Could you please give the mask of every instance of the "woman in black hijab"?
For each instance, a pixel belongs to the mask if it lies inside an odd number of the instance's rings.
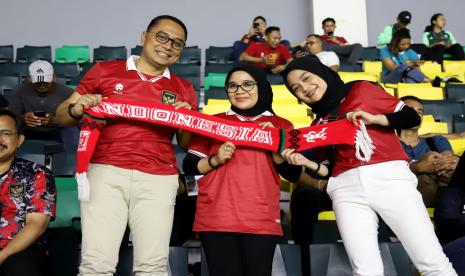
[[[302,167],[288,165],[279,154],[256,148],[236,146],[230,142],[223,142],[199,136],[194,136],[183,164],[185,175],[204,175],[198,182],[199,191],[193,231],[198,232],[206,255],[210,276],[246,275],[255,276],[266,276],[271,275],[272,264],[277,238],[282,235],[280,219],[280,180],[278,172],[291,181],[296,181],[302,173]],[[273,94],[265,73],[254,65],[242,64],[230,71],[226,78],[225,87],[232,110],[214,116],[244,123],[257,124],[263,127],[293,128],[289,121],[275,115],[272,109]]]
[[[361,81],[344,84],[336,73],[311,56],[295,60],[288,65],[284,73],[284,82],[291,93],[304,103],[311,107],[317,118],[315,124],[323,123],[329,119],[347,119],[358,125],[362,129],[366,127],[366,131],[370,137],[373,145],[371,159],[365,160],[356,154],[355,147],[346,145],[334,145],[332,177],[328,181],[327,192],[332,201],[338,227],[352,266],[354,275],[384,275],[383,265],[378,245],[378,215],[382,218],[398,237],[418,270],[424,275],[457,275],[442,250],[437,238],[420,194],[416,189],[417,179],[408,167],[407,158],[394,131],[398,128],[409,128],[420,124],[420,119],[416,112],[401,101],[391,96],[378,86],[366,81]],[[288,162],[293,163],[290,157],[296,153],[287,151],[284,156]]]

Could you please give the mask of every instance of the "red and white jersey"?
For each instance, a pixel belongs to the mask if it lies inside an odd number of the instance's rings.
[[[138,170],[146,173],[162,175],[168,175],[177,174],[177,166],[172,142],[176,129],[164,126],[157,125],[120,118],[112,118],[107,121],[106,127],[102,130],[91,162],[96,163],[113,165],[121,168]],[[171,104],[177,101],[184,101],[189,103],[193,108],[197,108],[197,101],[194,89],[191,83],[171,73],[167,68],[161,76],[148,76],[137,70],[134,62],[137,56],[130,56],[127,61],[119,61],[99,62],[91,68],[81,81],[76,90],[80,94],[99,94],[109,99],[148,103],[158,103]]]
[[[280,208],[279,204],[280,196],[280,179],[275,167],[271,152],[255,148],[238,146],[235,151],[233,157],[225,164],[209,172],[197,182],[199,189],[194,227],[194,231],[234,232],[260,234],[282,235],[280,220]],[[262,122],[272,122],[275,127],[286,128],[292,128],[292,124],[287,120],[267,112],[252,118],[245,118],[232,111],[215,115],[215,116],[235,121],[248,121],[255,124]],[[217,154],[218,148],[223,142],[200,136],[195,136],[189,147],[189,152],[203,158],[209,156]]]
[[[375,147],[374,153],[369,162],[358,161],[355,157],[355,147],[347,145],[339,145],[335,146],[334,159],[335,164],[331,175],[336,176],[346,171],[356,167],[383,162],[395,160],[409,160],[406,155],[394,130],[389,128],[376,125],[369,125],[367,128],[368,133],[372,140]],[[366,81],[361,81],[354,84],[348,94],[341,103],[339,108],[338,115],[339,119],[345,118],[346,113],[360,109],[374,115],[383,114],[387,114],[399,111],[404,106],[403,102],[387,93],[381,88]]]

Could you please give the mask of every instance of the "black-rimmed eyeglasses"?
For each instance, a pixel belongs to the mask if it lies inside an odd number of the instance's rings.
[[[226,85],[225,88],[228,93],[235,93],[238,91],[239,87],[244,91],[246,92],[250,92],[254,87],[256,84],[256,82],[252,81],[246,81],[241,84],[238,84],[234,82],[231,82]]]
[[[154,34],[155,39],[160,43],[164,44],[168,42],[169,41],[171,41],[172,48],[176,49],[177,50],[181,50],[184,48],[185,44],[185,43],[183,40],[179,39],[174,39],[170,38],[168,34],[162,31],[160,31],[156,33],[152,32],[147,32]]]

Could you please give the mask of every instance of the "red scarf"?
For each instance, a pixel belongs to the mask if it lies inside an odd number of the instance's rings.
[[[232,121],[201,113],[183,108],[176,110],[172,106],[160,104],[152,104],[121,101],[105,101],[97,106],[86,110],[82,122],[77,158],[76,176],[79,190],[79,196],[81,200],[89,200],[89,184],[85,174],[98,141],[99,135],[106,122],[106,118],[113,118],[117,117],[163,125],[185,130],[222,141],[230,141],[239,146],[246,146],[264,149],[276,152],[280,152],[286,148],[294,148],[299,151],[317,147],[339,144],[361,145],[365,143],[355,142],[362,137],[363,127],[361,131],[346,119],[316,126],[290,130],[275,128],[269,128],[263,129],[255,124]],[[368,159],[373,151],[369,144],[366,148],[361,149]],[[361,140],[370,142],[369,137]],[[357,156],[361,160],[365,160],[361,157]]]

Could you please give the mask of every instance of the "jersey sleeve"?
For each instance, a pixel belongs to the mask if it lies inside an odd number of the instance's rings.
[[[207,137],[196,134],[193,134],[192,140],[191,141],[189,145],[188,152],[202,158],[206,157],[210,154],[209,153],[211,142],[211,140]]]
[[[340,62],[338,57],[335,52],[329,51],[327,57],[328,55],[328,66],[332,66],[336,65],[339,66],[340,64]]]
[[[282,61],[283,59],[286,63],[289,59],[292,59],[293,58],[289,51],[287,47],[283,45],[280,46],[282,46],[281,49],[280,53],[282,56]]]
[[[433,140],[438,152],[451,151],[452,151],[452,147],[448,140],[444,136],[440,135],[436,135],[438,136],[433,136]]]
[[[75,91],[80,94],[82,95],[89,94],[97,94],[99,93],[98,89],[101,79],[100,75],[101,75],[100,63],[96,63],[84,76],[77,87]]]
[[[383,60],[386,58],[392,59],[390,58],[392,58],[392,54],[390,52],[388,47],[387,46],[383,48],[380,51],[380,59]]]
[[[400,111],[405,104],[403,102],[389,94],[380,87],[371,83],[367,81],[361,81],[353,85],[349,95],[343,103],[342,105],[345,105],[344,109],[345,113],[353,111],[360,109],[371,114],[376,115],[383,114],[387,114],[395,112]]]
[[[390,43],[392,38],[392,32],[393,26],[391,25],[389,25],[385,27],[382,33],[380,33],[377,39],[377,45],[385,45]]]
[[[429,32],[424,32],[423,35],[422,41],[423,39],[423,44],[427,45],[425,46],[430,46],[430,42],[428,38]]]
[[[244,51],[248,56],[257,57],[258,57],[257,52],[257,46],[259,46],[255,43],[249,43],[249,45],[245,51]]]
[[[26,208],[27,213],[40,213],[48,215],[54,218],[56,215],[56,190],[54,178],[52,174],[49,170],[45,169],[37,174],[34,179],[34,183],[28,188],[27,192],[29,200],[29,204]]]

